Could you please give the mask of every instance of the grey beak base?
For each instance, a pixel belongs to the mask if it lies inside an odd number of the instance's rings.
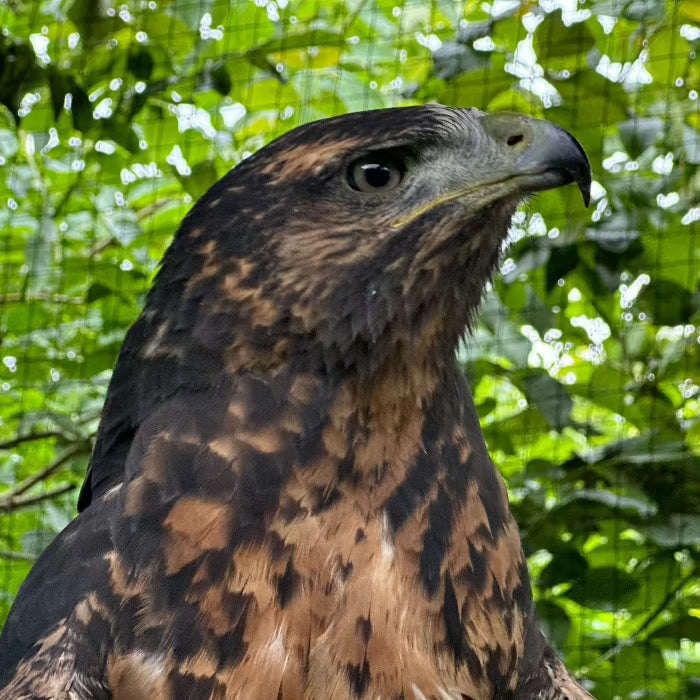
[[[573,136],[563,129],[548,122],[538,121],[533,124],[534,137],[532,145],[517,158],[514,165],[517,170],[526,173],[541,173],[550,175],[559,182],[552,182],[554,187],[574,182],[579,186],[585,206],[589,205],[592,176],[589,162],[583,148]]]
[[[491,115],[485,115],[482,119],[482,125],[486,132],[504,151],[507,158],[512,164],[511,176],[522,182],[524,190],[534,192],[558,187],[574,182],[579,186],[585,206],[589,205],[592,176],[589,161],[580,143],[567,131],[549,122],[532,118],[517,114],[499,113]]]

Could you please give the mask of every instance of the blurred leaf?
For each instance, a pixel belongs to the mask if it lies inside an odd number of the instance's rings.
[[[213,87],[220,95],[227,95],[231,92],[232,86],[232,81],[224,65],[219,65],[210,71],[210,75]]]
[[[564,649],[566,644],[571,626],[571,620],[565,610],[557,604],[547,600],[542,600],[537,603],[537,615],[538,621],[548,641],[554,645],[555,649],[560,650]]]
[[[113,290],[107,286],[98,282],[94,282],[89,288],[86,297],[86,302],[91,303],[97,300],[114,294]]]
[[[7,129],[0,129],[0,156],[5,159],[9,159],[17,153],[19,146],[19,142],[16,134],[14,131]]]
[[[610,611],[623,607],[632,600],[640,585],[633,576],[616,567],[594,567],[587,570],[572,586],[567,593],[567,597],[585,607],[601,610]]]
[[[654,679],[664,678],[666,671],[663,657],[660,651],[654,646],[643,643],[637,643],[630,646],[625,646],[620,652],[616,661],[620,671],[617,675],[615,686],[620,697],[646,697],[650,698],[659,697],[651,688],[648,693],[641,694],[639,688],[640,684],[639,680],[640,676],[650,680],[644,684],[650,686]]]
[[[471,106],[483,109],[498,95],[512,87],[515,82],[514,78],[505,72],[505,57],[494,53],[489,55],[488,65],[480,69],[462,73],[452,80],[445,82],[438,95],[439,100],[442,104],[457,106]]]
[[[525,394],[530,404],[537,406],[554,430],[560,430],[570,422],[571,413],[573,402],[568,392],[562,384],[547,374],[539,373],[525,376],[523,382]]]
[[[152,45],[165,48],[167,52],[178,58],[184,59],[191,51],[194,46],[196,34],[192,31],[191,27],[168,8],[163,12],[144,12],[139,18],[139,28],[146,33]],[[192,10],[198,13],[199,6],[185,0]]]
[[[109,237],[113,237],[123,245],[127,246],[142,232],[134,212],[127,210],[117,210],[106,216],[101,219],[107,229]]]
[[[476,406],[477,412],[480,418],[482,418],[486,416],[496,407],[497,403],[494,399],[487,399]]]
[[[683,143],[685,160],[689,163],[697,165],[700,164],[700,132],[696,129],[684,125],[683,130]]]
[[[473,71],[485,68],[489,62],[489,55],[483,52],[479,52],[462,43],[452,42],[447,42],[433,52],[434,70],[437,77],[444,80],[453,78],[461,73]]]
[[[515,267],[503,275],[503,279],[508,283],[515,281],[518,277],[543,266],[547,263],[553,250],[548,245],[540,240],[533,239],[529,239],[521,249],[521,253]]]
[[[585,22],[578,22],[568,26],[563,23],[561,9],[546,15],[544,19],[537,28],[534,38],[534,47],[540,61],[546,65],[550,58],[564,56],[569,57],[575,54],[585,53],[595,45],[595,40]]]
[[[605,219],[599,222],[597,226],[586,229],[586,238],[595,241],[602,250],[613,254],[613,256],[618,256],[629,250],[640,237],[640,232],[634,229],[632,224],[626,216],[621,214],[616,214]]]
[[[54,119],[58,119],[63,109],[66,95],[71,92],[71,87],[74,81],[53,67],[50,67],[48,71],[49,83],[52,107],[54,115]]]
[[[71,111],[74,127],[83,132],[88,132],[92,127],[94,123],[92,105],[85,90],[74,82],[70,83],[70,91],[72,96],[71,103]]]
[[[127,69],[139,80],[145,81],[149,80],[153,72],[155,63],[152,55],[148,48],[144,46],[136,46],[129,51],[127,62]]]
[[[115,118],[100,120],[100,126],[101,138],[111,140],[124,148],[131,153],[136,153],[140,150],[138,137],[131,126],[128,122],[121,121]]]
[[[700,641],[700,618],[696,617],[687,616],[661,626],[655,629],[650,636],[651,639],[671,639],[675,640],[688,639],[695,642]]]
[[[624,16],[632,20],[641,21],[657,19],[655,20],[661,20],[665,17],[666,11],[666,4],[665,0],[632,0],[624,3]]]
[[[180,20],[192,30],[198,30],[201,19],[204,14],[209,12],[216,3],[215,0],[198,0],[195,3],[190,0],[171,0],[167,6],[167,12]]]
[[[113,33],[123,25],[123,21],[116,13],[111,16],[107,14],[107,4],[102,0],[73,0],[67,12],[68,17],[76,27],[86,45],[91,45]]]
[[[667,26],[653,33],[648,44],[649,53],[646,65],[654,80],[664,83],[670,86],[675,86],[676,80],[685,76],[690,58],[690,48],[685,40],[681,38],[677,27]]]
[[[618,131],[623,144],[627,152],[633,160],[635,159],[650,146],[656,143],[663,133],[664,123],[662,119],[657,117],[636,117],[635,119],[623,121],[617,124]]]
[[[644,310],[658,325],[672,326],[685,323],[695,309],[695,304],[693,296],[688,290],[675,283],[668,280],[654,279],[643,289],[638,298],[639,308]]]
[[[696,419],[686,432],[686,440],[689,447],[696,456],[700,457],[700,419]]]
[[[552,247],[546,266],[546,289],[549,291],[555,287],[559,279],[565,278],[578,264],[579,260],[577,247],[573,245]]]
[[[597,531],[601,522],[608,519],[619,519],[625,517],[636,523],[645,520],[656,512],[655,506],[642,498],[616,494],[602,489],[581,488],[564,498],[547,514],[545,522],[552,523],[562,522],[568,525],[573,532],[590,532]]]
[[[540,587],[550,588],[559,584],[577,580],[584,576],[588,567],[588,563],[583,555],[573,549],[562,549],[552,554],[553,558],[545,567],[541,573],[537,582]]]
[[[0,33],[0,103],[6,106],[12,114],[16,121],[19,121],[19,111],[20,101],[26,92],[40,83],[43,72],[37,63],[35,52],[28,42],[13,40]]]
[[[680,14],[693,21],[700,23],[700,8],[694,0],[681,0],[679,7]]]
[[[664,547],[673,547],[696,546],[700,545],[700,515],[688,514],[672,514],[665,524],[656,525],[648,527],[648,534],[655,542]]]
[[[311,47],[330,46],[341,46],[345,45],[347,40],[341,33],[334,31],[318,29],[293,33],[291,32],[279,38],[272,39],[261,44],[248,52],[249,57],[254,54],[261,55],[266,55],[301,49],[306,49]]]
[[[189,175],[185,176],[178,175],[178,179],[182,182],[186,190],[191,194],[194,199],[201,197],[217,180],[217,174],[216,167],[213,161],[204,161],[193,166]]]
[[[621,84],[610,80],[590,69],[584,69],[576,72],[568,78],[563,80],[552,80],[553,84],[566,103],[572,106],[581,100],[585,101],[586,109],[579,114],[583,124],[589,121],[600,129],[600,115],[604,114],[607,122],[614,122],[627,119],[629,110],[628,97]]]

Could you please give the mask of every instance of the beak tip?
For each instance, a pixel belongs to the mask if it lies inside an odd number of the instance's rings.
[[[512,168],[511,175],[518,178],[522,193],[532,193],[559,187],[573,182],[579,187],[585,207],[589,206],[591,198],[592,173],[589,160],[581,144],[566,130],[550,122],[508,113],[484,114],[480,119],[484,131],[506,154]]]
[[[589,207],[591,198],[590,185],[590,181],[586,183],[579,183],[579,188],[581,192],[585,208]]]

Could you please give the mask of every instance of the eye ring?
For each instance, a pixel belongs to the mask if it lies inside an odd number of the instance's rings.
[[[383,193],[394,189],[402,181],[404,174],[404,166],[395,158],[385,154],[370,154],[351,163],[347,172],[348,183],[352,189],[366,193]]]

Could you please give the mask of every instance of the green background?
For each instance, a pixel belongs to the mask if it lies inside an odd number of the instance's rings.
[[[540,615],[549,638],[598,698],[700,698],[700,587],[697,570],[700,535],[699,308],[700,130],[700,3],[695,0],[564,0],[475,2],[396,0],[132,0],[122,3],[91,0],[0,0],[0,487],[0,622],[36,556],[73,515],[108,380],[125,331],[138,314],[160,257],[191,203],[240,159],[301,122],[354,110],[426,102],[520,111],[552,120],[573,132],[588,152],[594,171],[593,203],[587,211],[573,186],[539,196],[517,214],[500,275],[486,297],[478,328],[460,350],[492,456],[506,477],[529,559]]]

